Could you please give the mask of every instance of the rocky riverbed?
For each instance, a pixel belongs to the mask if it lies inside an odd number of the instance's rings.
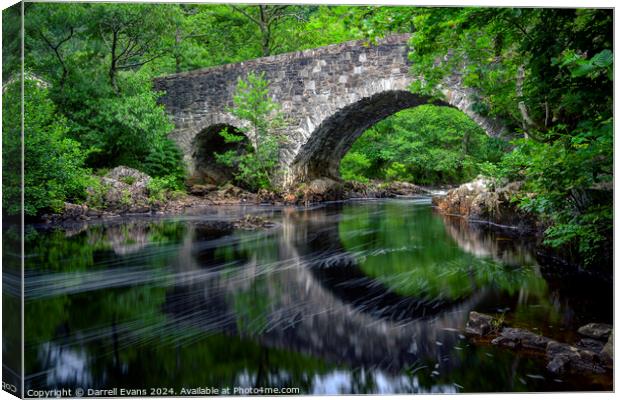
[[[222,186],[194,183],[188,184],[187,192],[169,193],[164,197],[154,196],[149,187],[151,177],[135,169],[120,166],[113,169],[103,176],[97,178],[97,184],[89,187],[86,201],[81,204],[65,203],[62,211],[54,214],[44,214],[41,219],[46,224],[62,224],[80,221],[102,220],[135,215],[167,215],[182,214],[191,210],[215,206],[263,204],[274,205],[298,205],[305,206],[328,201],[336,201],[355,198],[385,198],[396,197],[427,196],[432,193],[429,189],[406,182],[373,182],[366,184],[354,182],[342,182],[324,178],[301,184],[281,193],[277,193],[264,190],[254,193],[228,183]]]
[[[501,316],[494,316],[472,311],[469,316],[465,332],[476,342],[488,342],[492,345],[511,349],[517,352],[526,352],[530,355],[546,360],[548,371],[556,375],[575,374],[611,374],[613,367],[613,327],[608,324],[592,322],[580,327],[577,332],[577,341],[573,343],[566,343],[520,328],[508,327]]]

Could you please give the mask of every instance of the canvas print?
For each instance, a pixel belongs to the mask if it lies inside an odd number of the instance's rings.
[[[613,391],[614,330],[613,323],[613,8],[444,7],[318,4],[20,2],[2,11],[2,129],[3,391],[25,398],[158,396],[368,394]]]

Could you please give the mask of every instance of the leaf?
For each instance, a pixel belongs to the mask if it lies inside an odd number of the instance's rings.
[[[582,77],[587,75],[595,70],[595,68],[591,63],[587,62],[588,63],[581,64],[571,70],[571,75],[573,78]]]
[[[611,66],[613,63],[613,54],[610,50],[606,49],[600,52],[595,55],[594,55],[590,61],[590,63],[598,67],[605,68]]]

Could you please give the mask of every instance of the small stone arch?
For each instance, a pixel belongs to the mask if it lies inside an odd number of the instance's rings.
[[[232,150],[239,154],[247,151],[249,142],[246,136],[235,126],[224,123],[219,123],[210,126],[199,132],[194,138],[192,142],[192,155],[193,173],[191,180],[195,183],[221,184],[233,180],[235,169],[234,167],[229,167],[217,162],[215,153],[223,153],[227,151]],[[220,132],[225,129],[231,133],[235,133],[244,137],[243,141],[228,144]]]

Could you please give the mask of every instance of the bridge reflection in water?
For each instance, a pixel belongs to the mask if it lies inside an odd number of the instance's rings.
[[[462,334],[469,310],[506,311],[506,318],[516,323],[544,329],[546,334],[563,336],[588,315],[580,308],[580,293],[548,283],[526,244],[495,236],[434,214],[427,203],[394,200],[330,205],[308,210],[282,209],[222,211],[218,214],[163,221],[130,221],[109,226],[87,227],[71,234],[40,234],[26,271],[27,373],[29,387],[141,387],[244,386],[299,387],[303,393],[390,393],[428,391],[541,390],[573,388],[579,381],[563,382],[545,376],[543,364],[505,351],[471,345]],[[268,231],[234,232],[218,221],[232,219],[246,211],[265,212],[279,224]],[[586,305],[596,302],[602,319],[610,311],[601,306],[611,294],[602,292]]]

